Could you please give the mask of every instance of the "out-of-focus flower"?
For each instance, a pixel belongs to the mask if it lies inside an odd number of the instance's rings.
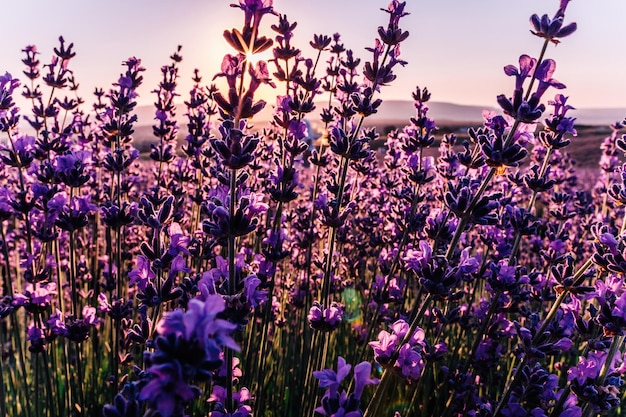
[[[573,22],[563,26],[564,13],[570,0],[561,0],[559,8],[552,19],[546,14],[540,17],[537,14],[533,14],[530,19],[530,22],[533,28],[530,32],[537,36],[539,36],[556,44],[560,43],[559,39],[570,35],[575,32],[577,28],[577,24]]]

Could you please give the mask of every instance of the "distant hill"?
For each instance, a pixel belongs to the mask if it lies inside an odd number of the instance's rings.
[[[624,121],[626,117],[626,108],[583,108],[579,109],[571,110],[572,117],[577,117],[577,124],[580,124],[596,126],[607,126],[615,123]]]
[[[618,121],[622,121],[626,115],[626,109],[609,108],[583,109],[572,110],[572,116],[577,118],[578,137],[572,138],[572,144],[566,149],[578,163],[578,167],[592,168],[597,166],[601,154],[600,147],[605,137],[611,134],[610,125]],[[465,136],[469,126],[479,126],[483,122],[482,115],[484,109],[498,110],[494,108],[439,102],[429,102],[429,115],[434,118],[438,126],[437,137],[447,133],[454,133],[461,137]],[[411,101],[388,100],[380,106],[377,113],[367,120],[366,124],[370,126],[377,126],[381,134],[389,129],[406,125],[411,117],[415,115],[415,110]],[[135,129],[135,145],[143,151],[149,151],[149,144],[155,140],[151,126],[154,121],[154,108],[150,106],[138,106],[136,110],[139,121]],[[253,119],[253,125],[259,129],[268,123],[272,115],[273,107],[269,105]],[[181,129],[181,136],[186,133],[184,109],[180,107],[177,115]],[[319,131],[320,123],[313,114],[309,119],[315,130]],[[318,112],[322,108],[324,104],[318,104]],[[435,157],[437,151],[433,148],[431,152]]]
[[[429,116],[435,120],[439,126],[447,123],[462,124],[471,124],[482,123],[482,113],[485,109],[498,111],[496,107],[473,105],[465,105],[442,102],[428,102]],[[415,116],[415,110],[412,101],[394,100],[385,100],[379,108],[377,113],[371,116],[369,124],[404,124],[408,122],[409,118]],[[577,125],[607,126],[626,118],[626,108],[582,108],[571,111],[571,115],[577,118]],[[139,118],[139,125],[151,125],[154,120],[154,106],[138,106],[136,110]],[[254,122],[264,124],[271,119],[273,107],[270,103],[254,118]],[[180,106],[177,117],[184,125],[184,109]],[[322,109],[324,103],[318,103],[318,109]]]

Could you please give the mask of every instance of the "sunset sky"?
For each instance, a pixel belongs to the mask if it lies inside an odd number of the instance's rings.
[[[190,77],[194,68],[199,68],[207,83],[217,70],[224,54],[231,52],[222,36],[223,29],[241,26],[243,15],[239,9],[228,7],[234,0],[55,0],[9,0],[3,4],[4,21],[0,28],[0,69],[21,77],[21,48],[34,43],[41,53],[42,64],[48,62],[59,35],[74,43],[77,54],[71,65],[81,85],[81,95],[90,100],[95,85],[107,89],[119,76],[122,62],[130,56],[139,56],[147,69],[140,99],[141,105],[152,102],[151,90],[157,86],[160,66],[168,63],[168,57],[179,44],[183,45],[180,92],[186,94],[191,85]],[[530,33],[529,16],[534,13],[554,15],[559,0],[408,0],[406,10],[412,14],[401,21],[401,26],[411,34],[402,47],[402,58],[410,64],[397,72],[398,78],[393,85],[383,90],[383,99],[408,99],[415,86],[428,86],[436,101],[495,106],[495,97],[501,93],[511,95],[513,79],[506,77],[501,69],[508,64],[516,64],[521,53],[538,56],[543,41]],[[579,30],[556,47],[550,46],[547,56],[557,60],[555,78],[569,86],[564,92],[575,107],[626,107],[626,24],[626,0],[573,0],[567,9],[566,22],[577,21]],[[331,35],[336,32],[341,33],[344,44],[364,60],[369,58],[364,48],[373,44],[378,26],[385,24],[387,14],[378,10],[387,6],[387,0],[274,0],[275,10],[298,22],[294,40],[307,57],[313,55],[308,43],[314,33]],[[270,16],[265,23],[265,34],[272,34],[268,26],[278,18]]]

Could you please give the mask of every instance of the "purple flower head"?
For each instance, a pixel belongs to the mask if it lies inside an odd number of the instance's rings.
[[[28,327],[26,340],[30,342],[30,346],[28,348],[29,351],[33,353],[42,353],[45,349],[45,334],[43,329],[37,326],[31,322]]]
[[[60,44],[58,48],[56,47],[53,49],[56,56],[63,61],[67,61],[73,58],[77,54],[71,50],[75,46],[71,42],[66,48],[64,39],[61,35],[58,39]]]
[[[245,121],[242,120],[239,128],[236,128],[231,120],[225,120],[219,128],[221,135],[221,139],[213,138],[210,141],[211,145],[224,165],[230,168],[234,168],[238,169],[250,164],[254,159],[254,153],[260,140],[258,134],[246,135],[241,129],[245,127]],[[226,113],[232,114],[237,113],[243,118],[251,117],[264,106],[264,101],[261,107],[256,108],[256,103],[253,107],[251,100],[244,101],[242,108],[237,108],[238,102],[234,107],[226,108],[221,105],[216,94],[216,100]]]
[[[276,101],[274,112],[278,117],[282,117],[281,113],[289,115],[292,110],[293,99],[290,95],[286,95],[282,96],[278,95]]]
[[[36,283],[27,283],[25,288],[24,295],[28,305],[42,309],[47,308],[51,303],[53,299],[53,296],[57,294],[57,287],[56,283],[51,282],[46,284]]]
[[[28,167],[35,157],[35,138],[32,136],[25,135],[19,137],[13,141],[13,146],[0,145],[0,159],[7,165],[15,167]],[[8,156],[4,154],[8,152]]]
[[[65,336],[67,333],[67,329],[65,324],[63,315],[60,310],[56,309],[56,312],[50,316],[47,322],[47,325],[53,335],[60,336]]]
[[[617,298],[614,303],[614,306],[611,312],[614,317],[616,317],[621,318],[626,320],[626,292],[625,292],[620,295]]]
[[[142,387],[138,398],[143,401],[147,401],[162,417],[169,417],[181,415],[185,403],[187,403],[198,397],[200,393],[198,388],[187,384],[183,378],[183,370],[179,361],[175,360],[173,361],[151,366],[149,372],[152,378],[146,385]]]
[[[570,97],[565,96],[562,94],[556,94],[554,99],[548,102],[548,104],[554,107],[553,115],[558,116],[565,117],[567,112],[570,110],[574,110],[576,108],[566,103]]]
[[[273,0],[239,0],[239,4],[231,4],[231,7],[239,8],[243,10],[245,14],[245,25],[250,27],[253,22],[257,27],[260,22],[260,19],[266,14],[275,14],[273,7]]]
[[[370,378],[371,372],[371,363],[366,361],[357,364],[354,368],[354,381],[355,381],[353,394],[355,399],[360,400],[364,389],[366,385],[378,384],[379,380],[375,378]]]
[[[336,303],[332,303],[330,307],[324,310],[324,320],[331,328],[335,328],[341,323],[343,315],[343,311],[340,305]]]
[[[520,278],[518,271],[518,267],[508,265],[508,262],[502,260],[497,263],[490,263],[487,274],[487,280],[491,287],[492,288],[498,290],[510,290],[524,282]]]
[[[101,292],[98,296],[98,311],[102,313],[107,313],[111,310],[111,306],[109,302],[108,301],[106,294],[102,293]]]
[[[5,74],[0,76],[0,111],[10,110],[15,104],[12,95],[14,91],[20,84],[18,79],[12,77],[11,73],[5,72]]]
[[[128,276],[130,280],[129,285],[131,286],[136,283],[141,291],[145,291],[147,287],[154,279],[156,275],[155,274],[151,267],[150,262],[144,255],[139,255],[137,259],[137,263],[134,269],[130,271]]]
[[[31,341],[36,341],[41,339],[45,336],[43,330],[32,323],[29,326],[27,333],[27,340],[33,342]]]
[[[559,417],[582,417],[582,410],[577,404],[578,399],[575,394],[570,394],[565,402],[564,407],[564,411],[559,414]]]
[[[288,132],[292,135],[297,139],[304,139],[308,137],[308,129],[307,124],[303,121],[295,120],[291,120],[289,124]]]
[[[471,248],[468,247],[463,249],[460,256],[458,265],[459,273],[465,276],[472,274],[478,271],[481,262],[480,255],[470,256]]]
[[[424,368],[425,364],[421,354],[415,350],[408,344],[403,344],[398,353],[398,358],[395,363],[395,366],[403,377],[407,378],[412,381],[419,379]]]
[[[530,22],[533,28],[530,32],[537,36],[550,41],[556,45],[560,42],[558,38],[562,38],[570,35],[575,32],[577,28],[577,24],[573,22],[565,26],[563,24],[564,13],[569,1],[565,0],[562,0],[560,7],[553,19],[550,19],[547,13],[540,17],[536,14],[533,14],[530,19]]]
[[[519,61],[519,70],[513,65],[507,65],[504,69],[505,74],[509,76],[514,76],[516,80],[515,86],[515,90],[519,90],[522,89],[523,84],[526,78],[530,77],[537,63],[536,59],[524,54],[520,56]]]
[[[239,390],[232,393],[232,397],[236,404],[236,410],[232,412],[225,410],[223,405],[227,402],[227,395],[226,388],[219,385],[213,385],[213,389],[210,397],[208,401],[216,403],[214,409],[211,413],[211,417],[249,417],[252,413],[252,408],[244,403],[246,403],[254,399],[251,395],[248,389],[244,387]]]
[[[409,15],[409,13],[404,11],[405,5],[406,7],[406,2],[400,2],[397,0],[392,0],[388,5],[387,9],[380,9],[390,14],[389,19],[390,17],[389,25],[397,26],[400,18]]]
[[[14,90],[18,87],[19,87],[19,79],[12,77],[11,73],[5,72],[5,74],[4,75],[0,75],[0,89],[6,90],[10,93],[12,94]]]
[[[187,267],[185,259],[182,255],[178,254],[174,258],[171,262],[170,266],[170,270],[168,275],[173,278],[180,272],[187,273],[187,274],[191,272],[191,269]]]
[[[39,68],[40,62],[37,58],[38,53],[36,46],[30,45],[25,47],[22,52],[27,56],[21,60],[28,68],[22,72],[31,80],[39,79],[40,73]],[[39,95],[36,88],[33,92],[29,86],[25,86],[25,91],[22,93],[24,97],[29,98],[35,98],[39,97]]]
[[[560,0],[560,3],[559,8],[555,14],[554,18],[563,17],[567,7],[571,0]]]
[[[341,383],[351,370],[352,365],[346,363],[345,359],[340,356],[338,358],[337,371],[327,369],[320,371],[314,371],[312,375],[320,381],[320,387],[328,389],[330,398],[337,398],[338,394],[338,390]]]
[[[231,336],[232,331],[238,326],[225,320],[216,317],[225,309],[225,302],[221,295],[209,294],[204,302],[198,299],[189,300],[188,311],[177,310],[167,313],[157,325],[157,331],[160,335],[164,336],[172,332],[181,335],[188,341],[196,341],[207,353],[208,359],[218,361],[223,345],[239,352],[239,347]]]
[[[256,275],[252,274],[247,276],[244,280],[244,292],[246,299],[250,304],[252,308],[256,308],[258,306],[263,302],[267,300],[268,292],[265,290],[258,289],[261,285],[261,281]]]
[[[595,291],[591,294],[599,301],[601,305],[607,304],[607,300],[613,298],[617,294],[621,294],[620,288],[622,287],[623,283],[623,279],[619,277],[619,275],[611,273],[604,280],[598,279],[595,283]]]
[[[389,327],[392,333],[382,330],[378,336],[378,341],[369,342],[369,346],[373,348],[375,360],[383,366],[388,365],[394,353],[402,341],[405,340],[410,328],[409,324],[403,320],[398,320]],[[418,327],[403,346],[408,346],[409,349],[414,349],[421,352],[426,346],[424,330]]]
[[[314,38],[313,41],[310,41],[310,46],[315,49],[319,51],[322,51],[327,49],[330,44],[332,40],[329,36],[314,34]]]
[[[570,350],[573,344],[572,340],[568,338],[564,337],[555,342],[552,346],[553,349],[562,352]]]
[[[508,98],[502,94],[497,96],[497,102],[506,114],[512,117],[516,120],[525,123],[533,123],[539,118],[545,109],[545,105],[540,103],[540,96],[534,93],[528,101],[523,99],[523,90],[515,90],[512,98]]]
[[[99,319],[96,314],[96,308],[88,305],[83,307],[82,312],[83,319],[82,319],[85,324],[92,326],[97,326],[99,322]]]
[[[547,59],[542,61],[535,72],[534,76],[539,82],[536,92],[534,94],[539,100],[547,89],[549,87],[553,87],[557,89],[564,89],[566,86],[553,78],[551,78],[556,68],[556,62],[551,59]]]
[[[409,32],[403,32],[399,27],[399,22],[400,18],[410,14],[404,11],[407,2],[400,2],[396,0],[392,0],[386,9],[381,9],[389,14],[389,20],[387,28],[379,27],[378,31],[381,41],[387,45],[397,45],[409,36]]]
[[[221,72],[215,75],[213,79],[220,77],[225,77],[230,88],[235,88],[236,84],[237,77],[242,74],[243,65],[243,61],[241,57],[237,55],[226,54],[223,58],[221,66]],[[216,93],[215,99],[217,99],[219,94],[220,98],[221,97],[220,93]],[[223,97],[222,100],[226,100]]]
[[[14,211],[14,210],[10,202],[13,198],[11,190],[5,185],[0,187],[0,221],[9,219]]]
[[[4,110],[0,109],[0,131],[4,132],[8,132],[13,130],[17,128],[19,123],[20,117],[19,108],[13,107],[9,110]],[[0,90],[0,100],[2,100],[2,93]],[[25,163],[21,166],[28,166],[29,163]],[[12,166],[18,166],[17,164]]]
[[[188,255],[189,253],[188,247],[190,240],[190,236],[184,236],[182,229],[179,224],[174,222],[169,226],[170,241],[167,253],[174,256],[181,254],[185,254]]]
[[[71,187],[79,187],[85,184],[89,181],[90,177],[88,172],[85,172],[87,167],[87,162],[90,158],[90,154],[84,151],[80,151],[78,152],[72,152],[59,156],[55,159],[56,165],[56,173],[60,181]]]
[[[585,383],[587,379],[593,380],[598,376],[605,359],[606,353],[591,351],[586,358],[581,356],[577,365],[568,369],[567,374],[568,381],[576,380],[581,386]]]
[[[425,240],[420,240],[419,244],[419,250],[410,249],[406,251],[406,254],[403,260],[408,268],[412,269],[417,271],[427,267],[432,258],[432,249],[429,243]]]
[[[395,336],[400,340],[402,340],[406,335],[410,329],[410,328],[409,324],[405,321],[403,320],[399,320],[395,322],[390,326],[390,328]]]
[[[338,303],[332,303],[330,307],[325,308],[318,302],[314,302],[308,313],[307,318],[311,327],[316,330],[327,331],[333,331],[340,325],[343,319],[343,309]]]
[[[618,247],[619,243],[613,234],[611,233],[606,232],[599,235],[597,238],[599,242],[607,247],[613,255],[617,254],[618,252]]]
[[[394,334],[391,334],[384,330],[379,333],[377,341],[372,341],[367,344],[373,349],[374,355],[374,359],[380,364],[384,366],[388,364],[398,344],[398,336]]]
[[[269,70],[265,61],[258,61],[255,66],[250,66],[249,73],[251,77],[251,81],[249,87],[243,98],[250,97],[250,100],[260,85],[266,84],[274,88],[277,86],[275,84],[271,79],[269,75]]]
[[[576,137],[577,133],[575,126],[576,118],[567,117],[566,113],[574,108],[573,106],[566,104],[568,98],[562,94],[557,94],[554,99],[547,103],[555,108],[550,119],[545,119],[545,125],[550,132],[547,133],[540,138],[545,142],[543,139],[547,139],[547,145],[557,149],[569,145],[569,140],[562,138],[566,134],[570,134]]]

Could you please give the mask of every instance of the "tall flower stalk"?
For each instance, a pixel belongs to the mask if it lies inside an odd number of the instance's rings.
[[[394,0],[384,10],[388,18],[364,61],[336,35],[315,35],[309,46],[297,47],[297,22],[277,12],[271,0],[241,0],[232,5],[243,13],[243,24],[223,32],[230,48],[210,86],[194,70],[190,94],[179,96],[180,46],[160,70],[151,139],[138,128],[138,95],[144,72],[140,59],[129,57],[111,90],[96,89],[92,111],[84,111],[72,69],[73,45],[61,38],[49,62],[34,45],[24,48],[24,97],[31,108],[28,116],[18,110],[12,98],[21,84],[9,74],[0,77],[0,274],[0,413],[20,417],[76,415],[114,417],[209,415],[213,417],[261,415],[366,416],[382,415],[575,416],[618,413],[626,369],[622,338],[626,335],[625,239],[626,169],[619,161],[626,148],[619,121],[604,144],[600,168],[606,173],[590,193],[581,182],[565,147],[576,133],[568,98],[560,93],[543,105],[546,90],[566,87],[554,78],[556,63],[548,57],[549,47],[575,31],[577,25],[563,23],[569,1],[561,0],[555,16],[531,16],[531,31],[545,41],[537,58],[521,54],[518,64],[503,68],[514,83],[513,94],[496,97],[503,113],[484,111],[484,124],[459,134],[438,134],[447,127],[429,118],[430,92],[420,87],[413,93],[415,116],[401,129],[375,129],[368,125],[383,101],[377,94],[395,78],[407,32],[399,27],[408,5]],[[269,85],[278,93],[269,125],[258,119]],[[270,48],[273,56],[267,63],[254,56]],[[439,141],[438,156],[428,149]],[[317,75],[327,59],[324,77]]]

